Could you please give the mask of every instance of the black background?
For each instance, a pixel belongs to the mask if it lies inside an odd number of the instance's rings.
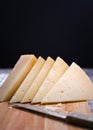
[[[82,67],[93,67],[93,60],[92,56],[93,50],[92,43],[93,45],[93,0],[75,0],[48,0],[46,1],[42,0],[42,1],[38,0],[20,1],[13,1],[9,0],[9,1],[5,0],[7,1],[2,1],[0,4],[0,68],[9,67],[13,67],[16,62],[20,56],[19,55],[32,53],[36,55],[37,57],[41,55],[41,56],[45,58],[48,56],[50,56],[55,59],[58,55],[59,56],[65,60],[68,64],[70,64],[74,61]]]

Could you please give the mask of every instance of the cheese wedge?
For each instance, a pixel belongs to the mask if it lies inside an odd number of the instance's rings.
[[[10,101],[10,103],[16,102],[20,102],[27,91],[32,83],[39,72],[45,62],[45,60],[40,56],[37,60],[37,61],[31,70],[28,74],[25,79],[19,87],[15,94],[13,96]]]
[[[67,102],[81,101],[86,100],[93,100],[93,84],[92,82],[87,75],[77,64],[73,62],[69,68],[60,79],[50,91],[45,96],[42,100],[41,102],[42,104],[49,103]]]
[[[27,92],[23,98],[21,102],[21,103],[30,102],[31,102],[34,96],[38,90],[44,80],[48,74],[49,71],[53,65],[54,61],[51,57],[48,57],[45,63],[41,69],[37,76],[29,88]]]
[[[11,71],[9,75],[3,84],[0,90],[0,101],[3,101],[10,100],[10,99],[18,88],[22,82],[25,78],[28,73],[31,69],[35,63],[37,59],[34,55],[22,55],[17,62]]]
[[[46,78],[40,87],[40,88],[34,97],[32,101],[32,103],[37,103],[41,102],[42,99],[54,85],[59,79],[61,77],[68,67],[67,63],[62,59],[59,57],[57,57],[55,63],[54,62],[53,66],[48,74]]]

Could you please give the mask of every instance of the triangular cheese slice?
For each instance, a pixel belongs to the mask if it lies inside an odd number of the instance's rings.
[[[73,62],[69,68],[60,79],[44,98],[43,98],[41,102],[42,104],[47,103],[51,103],[66,102],[80,101],[87,100],[93,100],[93,84],[92,82],[87,75],[77,64]]]
[[[54,62],[53,66],[48,74],[46,78],[40,87],[40,88],[36,94],[32,101],[32,103],[39,103],[42,99],[54,85],[59,79],[61,77],[68,67],[67,63],[62,59],[59,57],[57,57],[55,63]]]
[[[19,86],[25,78],[28,73],[31,69],[35,63],[37,59],[34,55],[22,55],[17,62],[11,71],[9,75],[5,81],[0,89],[0,101],[3,101],[10,100],[10,99],[18,88]]]
[[[10,103],[16,102],[20,102],[27,91],[32,83],[39,72],[45,62],[45,60],[40,56],[37,60],[37,61],[26,77],[25,79],[19,87],[15,94],[13,96],[11,100],[10,99]]]
[[[49,71],[53,65],[54,61],[51,57],[48,57],[45,63],[38,74],[33,82],[25,95],[22,100],[21,103],[27,102],[31,102],[34,96],[38,90],[44,80],[48,74]]]

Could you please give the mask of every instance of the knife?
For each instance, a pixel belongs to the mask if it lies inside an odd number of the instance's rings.
[[[47,116],[56,117],[54,118],[60,119],[67,122],[68,123],[70,123],[78,126],[90,128],[93,128],[93,116],[90,116],[83,114],[75,112],[67,113],[63,112],[59,112],[55,111],[45,108],[40,108],[42,107],[27,104],[15,103],[11,105],[10,106],[10,107],[22,109],[30,111],[37,112],[40,114],[46,115]]]

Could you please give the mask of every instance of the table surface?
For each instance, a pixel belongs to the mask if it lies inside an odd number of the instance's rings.
[[[74,130],[74,129],[78,130],[82,130],[82,128],[77,127],[69,125],[70,124],[65,124],[62,122],[56,121],[52,119],[48,119],[47,117],[42,117],[42,116],[31,113],[30,113],[15,109],[9,109],[8,107],[8,103],[6,102],[2,102],[4,103],[0,103],[0,130],[10,130],[10,129],[14,130],[18,129],[19,130],[36,130],[36,129],[41,130],[48,130],[46,129],[53,130],[60,130],[64,129],[69,130]],[[93,101],[89,101],[87,102],[81,102],[64,104],[63,103],[61,107],[57,106],[49,107],[53,109],[58,109],[67,112],[71,112],[76,111],[84,114],[93,115]],[[0,69],[0,86],[1,86],[7,77],[11,69]],[[84,69],[84,70],[88,75],[93,82],[93,69],[85,68]],[[84,130],[86,130],[85,128]]]

